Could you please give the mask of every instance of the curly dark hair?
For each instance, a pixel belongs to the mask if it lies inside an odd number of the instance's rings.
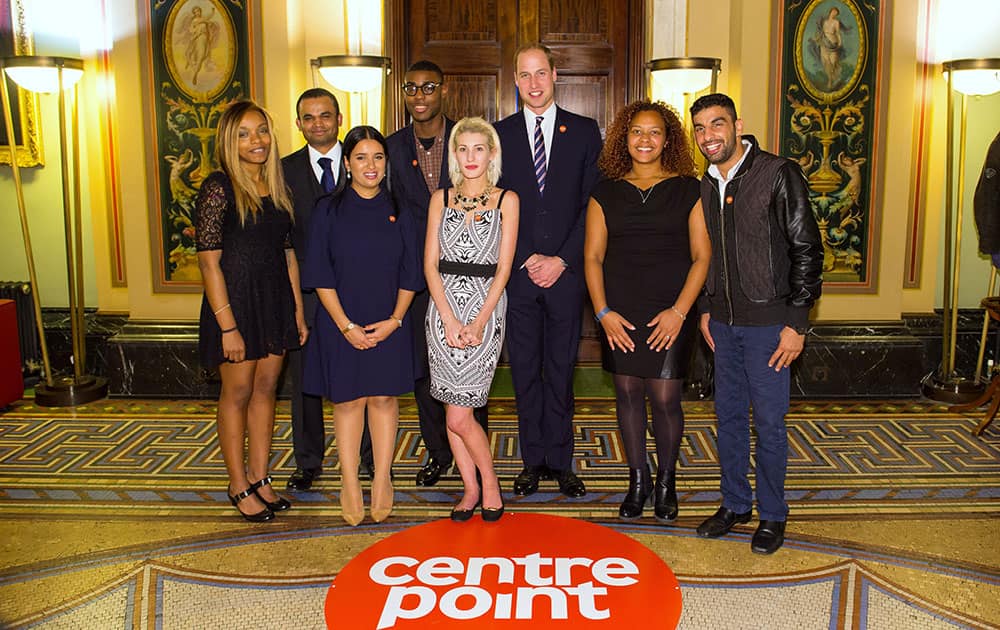
[[[675,110],[661,101],[638,100],[629,104],[620,111],[608,128],[605,142],[598,163],[599,168],[606,177],[613,179],[622,178],[632,167],[632,159],[628,151],[627,137],[630,125],[637,114],[646,111],[656,112],[661,116],[665,124],[665,145],[660,158],[661,165],[665,171],[684,176],[695,176],[695,165],[688,141],[688,137]]]

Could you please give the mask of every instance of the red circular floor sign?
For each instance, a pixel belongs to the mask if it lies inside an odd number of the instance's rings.
[[[328,628],[359,630],[446,628],[576,628],[674,629],[681,614],[681,593],[675,575],[657,555],[632,538],[600,525],[574,519],[547,515],[507,513],[498,523],[484,523],[478,515],[465,524],[442,520],[416,526],[387,537],[363,551],[346,565],[330,588],[324,607]]]

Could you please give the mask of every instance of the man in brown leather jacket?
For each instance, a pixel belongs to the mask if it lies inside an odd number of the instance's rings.
[[[715,354],[715,408],[718,421],[718,445],[721,473],[722,507],[698,527],[699,536],[713,538],[727,534],[736,523],[747,523],[752,515],[753,493],[747,477],[750,453],[750,406],[757,434],[755,479],[760,522],[751,542],[751,551],[770,555],[782,546],[788,508],[783,495],[787,458],[787,438],[784,418],[789,408],[790,378],[788,367],[802,352],[810,309],[821,292],[823,251],[819,232],[809,201],[807,183],[797,163],[761,150],[752,136],[744,135],[732,99],[720,93],[701,97],[690,107],[697,143],[710,165],[702,180],[701,200],[712,245],[712,263],[699,306],[702,334]]]

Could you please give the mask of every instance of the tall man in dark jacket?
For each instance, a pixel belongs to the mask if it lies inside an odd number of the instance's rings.
[[[761,150],[754,137],[744,134],[733,101],[724,94],[711,94],[697,99],[690,108],[698,146],[710,164],[701,184],[701,198],[712,246],[711,267],[700,304],[702,334],[715,354],[715,408],[718,420],[718,447],[721,471],[722,507],[696,529],[699,536],[712,538],[727,534],[736,523],[747,523],[752,515],[753,493],[747,477],[750,453],[750,405],[757,433],[756,483],[759,524],[750,544],[754,553],[771,554],[782,546],[788,508],[783,495],[788,452],[785,416],[789,408],[790,388],[789,365],[802,353],[810,309],[821,294],[823,252],[819,231],[810,205],[806,181],[797,163]]]
[[[342,120],[336,96],[323,88],[312,88],[302,93],[296,102],[296,125],[307,142],[305,146],[282,159],[285,180],[292,193],[295,217],[293,241],[300,268],[304,265],[311,213],[319,197],[342,190],[347,184],[338,135]],[[321,471],[325,452],[325,433],[321,397],[304,394],[302,390],[303,350],[289,351],[287,371],[292,383],[292,424],[294,453],[297,467],[286,483],[289,490],[308,491]],[[303,291],[303,300],[307,324],[312,327],[318,302],[314,291]]]
[[[449,186],[447,143],[455,122],[445,117],[443,108],[447,90],[442,69],[431,61],[421,60],[413,63],[405,73],[402,86],[405,106],[413,122],[387,137],[390,166],[390,186],[397,208],[411,213],[420,236],[421,262],[426,229],[428,208],[431,195],[436,189]],[[416,473],[417,486],[433,486],[454,461],[448,440],[444,405],[430,396],[430,382],[424,322],[428,308],[429,293],[425,290],[416,294],[410,307],[410,318],[418,325],[414,337],[414,391],[421,435],[429,455],[428,462]],[[487,430],[487,407],[483,406],[474,410],[474,416],[483,429]]]
[[[598,174],[597,161],[602,144],[597,122],[555,106],[554,91],[557,74],[551,51],[539,43],[522,46],[515,54],[515,78],[523,109],[494,125],[501,140],[504,170],[498,185],[516,191],[520,199],[520,217],[513,271],[507,287],[508,305],[507,343],[518,414],[520,448],[524,468],[514,481],[514,494],[528,495],[537,491],[540,478],[555,477],[563,494],[576,498],[585,494],[585,485],[572,471],[574,443],[572,421],[574,411],[573,374],[580,334],[584,284],[582,268],[585,210]]]

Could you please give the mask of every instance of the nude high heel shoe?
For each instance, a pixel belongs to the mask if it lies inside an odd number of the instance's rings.
[[[381,471],[376,471],[376,476],[372,483],[371,504],[371,512],[373,520],[377,522],[381,522],[388,518],[392,511],[394,499],[394,490],[389,473],[381,474]]]
[[[356,526],[364,520],[364,507],[360,482],[355,474],[352,480],[342,475],[342,485],[340,493],[340,502],[342,517],[349,525]]]

